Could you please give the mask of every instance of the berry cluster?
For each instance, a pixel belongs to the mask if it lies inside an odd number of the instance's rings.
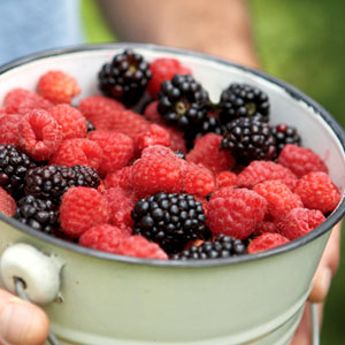
[[[141,55],[131,50],[126,50],[115,55],[111,61],[101,66],[98,76],[99,87],[104,96],[90,95],[75,105],[74,97],[80,93],[78,82],[64,71],[49,71],[41,76],[34,92],[19,88],[8,91],[0,110],[0,212],[12,217],[36,230],[98,250],[141,258],[167,260],[192,260],[219,259],[266,250],[289,242],[313,230],[336,208],[341,196],[321,158],[310,149],[301,146],[301,139],[297,129],[285,124],[270,125],[270,103],[268,95],[257,87],[245,84],[233,83],[223,90],[217,103],[212,103],[205,88],[192,75],[191,69],[175,59],[162,57],[149,62]],[[145,105],[142,114],[135,111]]]

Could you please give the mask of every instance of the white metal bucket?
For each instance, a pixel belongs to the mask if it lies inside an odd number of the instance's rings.
[[[52,328],[63,344],[114,345],[145,345],[154,344],[177,345],[249,345],[288,344],[300,319],[303,307],[309,293],[311,281],[325,246],[332,227],[343,217],[345,205],[343,200],[336,210],[324,223],[311,233],[288,244],[268,252],[227,259],[201,262],[165,262],[123,257],[88,249],[36,232],[0,214],[0,254],[14,243],[26,243],[58,259],[63,265],[61,276],[60,298],[44,307],[52,322]],[[86,46],[34,55],[3,67],[0,71],[0,103],[7,90],[16,87],[34,88],[39,76],[48,70],[61,69],[74,75],[82,87],[82,97],[97,93],[97,73],[102,64],[123,48],[131,46],[149,59],[164,56],[176,57],[191,68],[197,80],[201,81],[214,99],[218,97],[221,90],[234,81],[257,85],[270,96],[273,123],[284,122],[298,127],[305,146],[313,148],[325,161],[336,184],[344,191],[345,183],[344,135],[342,130],[325,110],[294,88],[264,74],[204,55],[169,48],[138,44],[115,44],[103,46]]]

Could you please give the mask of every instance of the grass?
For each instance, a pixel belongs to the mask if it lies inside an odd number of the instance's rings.
[[[334,0],[330,2],[319,0],[292,0],[288,1],[266,0],[251,0],[250,5],[253,18],[253,24],[257,49],[264,69],[269,73],[294,85],[316,100],[332,113],[341,124],[345,125],[343,86],[345,82],[345,46],[344,42],[345,28],[343,17],[345,10],[345,2],[341,0]],[[343,255],[339,272],[334,280],[326,306],[322,340],[322,344],[333,345],[345,344],[345,333],[341,316],[345,308],[345,241],[343,241],[342,248]],[[104,23],[94,0],[83,0],[82,11],[86,23],[85,29],[89,42],[95,43],[111,41],[115,39]]]

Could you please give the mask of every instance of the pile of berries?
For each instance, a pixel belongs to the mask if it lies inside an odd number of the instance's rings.
[[[337,206],[341,197],[340,192],[329,176],[327,167],[321,158],[310,149],[301,146],[301,139],[297,129],[285,124],[270,125],[270,103],[268,95],[257,87],[233,82],[221,94],[217,103],[211,102],[207,90],[194,77],[190,68],[176,59],[163,57],[149,62],[141,55],[131,50],[126,50],[113,57],[112,61],[100,67],[98,78],[99,90],[104,95],[92,95],[83,99],[76,105],[74,99],[81,91],[76,79],[63,71],[48,71],[39,78],[35,91],[16,88],[7,92],[0,110],[0,212],[14,218],[38,231],[102,251],[147,259],[196,260],[224,258],[267,250],[284,244],[308,233],[320,225]]]

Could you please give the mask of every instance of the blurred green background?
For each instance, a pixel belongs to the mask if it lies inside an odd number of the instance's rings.
[[[345,1],[341,0],[326,1],[322,0],[292,0],[288,1],[266,0],[249,0],[253,21],[253,29],[257,48],[263,69],[269,73],[294,85],[316,100],[332,113],[344,127],[345,121],[344,107],[345,65],[345,25],[344,21]],[[333,282],[325,311],[325,317],[322,335],[322,344],[329,345],[336,345],[345,344],[345,331],[341,315],[345,308],[345,240],[342,244],[342,260],[339,272]],[[114,37],[106,27],[96,5],[94,0],[82,0],[82,12],[86,34],[89,42],[96,43],[113,41]]]

